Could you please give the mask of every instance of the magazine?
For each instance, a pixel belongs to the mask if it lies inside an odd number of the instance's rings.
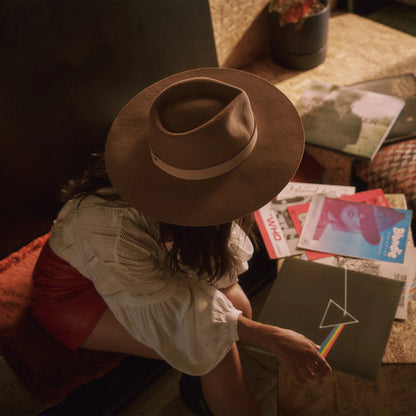
[[[277,259],[287,257],[292,255],[291,249],[287,243],[285,237],[275,212],[271,208],[270,204],[268,204],[261,208],[254,213],[254,217],[261,235],[268,254],[271,259]]]
[[[399,97],[405,100],[405,106],[384,141],[385,145],[415,137],[416,137],[416,76],[412,73],[406,73],[404,74],[394,75],[386,77],[370,80],[349,86],[354,88]]]
[[[299,236],[287,211],[288,206],[309,202],[314,194],[319,193],[335,197],[343,195],[350,195],[355,193],[355,187],[351,186],[343,186],[316,184],[296,182],[290,182],[277,196],[274,200],[255,212],[254,216],[268,254],[271,259],[277,259],[304,253],[304,250],[297,248]]]
[[[298,235],[300,236],[309,211],[310,203],[301,204],[288,207],[288,213],[293,223]],[[309,250],[304,250],[305,256],[306,254],[307,259],[312,261],[317,259],[329,257],[333,256],[333,253],[328,253]],[[299,244],[299,238],[298,236],[298,246]]]
[[[371,204],[383,207],[391,207],[385,195],[383,190],[381,188],[377,188],[366,191],[359,192],[353,195],[345,195],[340,197],[339,199],[349,201],[360,202],[364,202],[367,204]]]
[[[368,204],[373,204],[388,207],[389,204],[381,188],[377,188],[377,189],[361,192],[351,195],[344,195],[340,197],[340,199],[358,202],[364,202]],[[299,236],[300,236],[308,213],[310,204],[308,203],[303,204],[288,206],[288,214],[290,217]],[[305,250],[305,254],[309,260],[315,260],[332,256],[332,254],[308,250]]]
[[[291,329],[304,335],[320,346],[320,352],[334,369],[372,380],[376,379],[382,360],[393,322],[403,285],[402,281],[384,278],[353,270],[344,269],[291,257],[285,260],[279,274],[272,287],[259,315],[259,321],[269,324]]]
[[[402,320],[406,319],[407,315],[407,304],[412,299],[416,282],[416,249],[413,245],[413,240],[409,230],[407,246],[405,258],[403,265],[381,261],[365,259],[359,259],[350,257],[336,256],[329,257],[322,259],[316,260],[317,262],[346,268],[355,270],[397,280],[401,280],[405,282],[395,316],[395,319]],[[404,194],[385,194],[384,196],[390,207],[402,209],[407,209],[407,202]],[[384,200],[377,198],[380,203]]]
[[[305,254],[305,250],[298,248],[299,235],[297,223],[296,226],[289,215],[288,207],[307,204],[311,201],[314,194],[313,194],[284,199],[272,200],[267,206],[263,207],[255,213],[255,218],[270,258],[277,259],[295,255]],[[336,197],[336,195],[330,193],[321,195]]]
[[[345,195],[350,195],[355,194],[356,190],[355,186],[344,186],[325,184],[308,183],[300,182],[289,182],[283,190],[279,193],[275,199],[279,200],[312,194],[327,194],[329,193],[334,194],[338,197]]]
[[[405,194],[385,194],[385,196],[388,202],[390,207],[402,209],[406,209],[408,208]],[[414,245],[414,240],[413,236],[412,231],[413,230],[409,229],[408,238],[408,244],[412,246]]]
[[[372,259],[399,263],[403,263],[405,254],[412,213],[411,210],[397,209],[319,196],[313,196],[299,241],[299,247],[310,250],[355,257]]]
[[[404,99],[388,95],[347,87],[341,87],[313,80],[297,102],[296,106],[301,116],[304,127],[306,143],[312,145],[347,154],[353,157],[370,160],[374,157],[399,116],[405,104]]]

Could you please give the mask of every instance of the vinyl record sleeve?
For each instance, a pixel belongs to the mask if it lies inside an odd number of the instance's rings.
[[[340,333],[325,357],[333,369],[372,380],[376,379],[382,360],[403,286],[403,282],[345,269],[321,264],[295,258],[286,258],[259,315],[258,321],[294,330],[306,336],[317,344],[321,346],[333,330],[342,326]]]
[[[412,73],[405,73],[366,81],[351,85],[355,89],[360,89],[377,93],[391,95],[401,98],[405,100],[405,106],[382,144],[387,145],[399,141],[409,139],[416,136],[416,76]]]
[[[307,144],[342,153],[363,160],[372,160],[392,128],[403,109],[405,103],[404,99],[389,95],[348,87],[343,87],[312,80],[308,88],[303,92],[296,105],[301,116],[305,132],[305,140]]]
[[[412,210],[404,210],[324,197],[318,195],[313,197],[299,240],[299,247],[310,250],[348,256],[386,261],[398,263],[403,263],[407,244],[407,237],[409,232],[412,215]]]

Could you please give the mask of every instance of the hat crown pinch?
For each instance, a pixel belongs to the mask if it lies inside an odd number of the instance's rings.
[[[209,78],[193,78],[188,80],[175,83],[158,94],[151,107],[149,121],[149,145],[154,160],[162,161],[169,166],[180,169],[191,170],[204,169],[224,163],[242,153],[246,153],[246,158],[252,150],[244,152],[245,148],[250,144],[253,148],[255,143],[252,139],[256,130],[254,116],[248,96],[243,90],[228,84]],[[244,159],[241,154],[239,158],[239,164]],[[227,167],[232,170],[232,162]]]

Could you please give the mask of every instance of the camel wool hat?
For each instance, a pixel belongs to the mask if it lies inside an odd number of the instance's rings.
[[[188,226],[207,226],[225,223],[252,213],[273,199],[291,179],[298,167],[304,151],[304,131],[299,115],[287,97],[275,87],[262,78],[244,71],[221,68],[202,68],[182,72],[163,79],[147,87],[124,106],[113,122],[107,138],[105,150],[106,169],[113,187],[123,200],[139,211],[163,222]]]

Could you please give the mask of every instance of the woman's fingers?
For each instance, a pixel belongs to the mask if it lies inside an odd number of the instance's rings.
[[[305,377],[309,378],[317,376],[321,377],[331,372],[332,368],[325,359],[319,352],[320,347],[316,344],[310,341],[312,348],[308,348],[302,352],[300,352],[298,356],[294,356],[292,357],[299,372]]]
[[[318,351],[317,353],[314,360],[316,364],[318,371],[318,373],[324,375],[329,373],[332,372],[332,368],[331,367],[327,361]]]

